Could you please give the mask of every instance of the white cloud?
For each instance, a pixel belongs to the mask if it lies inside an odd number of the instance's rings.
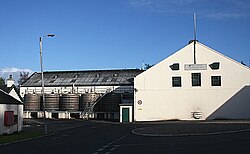
[[[0,68],[0,72],[4,73],[8,73],[23,72],[27,72],[32,73],[33,71],[29,69],[25,68],[21,68],[11,67],[6,67],[1,69]]]
[[[23,68],[9,67],[4,67],[6,68],[1,68],[0,71],[0,77],[5,78],[3,79],[8,79],[11,74],[13,79],[14,79],[16,85],[17,83],[18,85],[17,81],[19,80],[20,76],[20,72],[29,72],[29,76],[30,75],[34,72],[33,71],[27,68]]]
[[[243,17],[246,17],[246,15],[241,13],[235,13],[231,12],[233,13],[226,12],[222,13],[224,12],[219,12],[215,13],[208,14],[204,17],[208,18],[213,19],[233,19],[231,18],[235,19]]]
[[[233,19],[246,18],[250,16],[250,1],[242,0],[233,1],[223,0],[168,0],[129,0],[128,3],[131,8],[144,10],[167,15],[188,15],[192,14],[196,12],[200,18],[204,18],[217,20],[226,19]]]
[[[181,14],[188,13],[192,4],[198,0],[129,0],[129,6],[132,8],[138,8],[153,12],[161,13],[169,15],[177,14]]]

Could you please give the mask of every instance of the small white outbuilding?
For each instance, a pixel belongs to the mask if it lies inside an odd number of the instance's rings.
[[[191,120],[198,119],[202,120],[209,119],[250,119],[250,68],[196,41],[191,41],[189,44],[172,55],[135,77],[134,83],[135,90],[134,113],[134,121],[171,120],[175,119],[182,120]]]
[[[5,134],[12,134],[10,133],[22,131],[23,127],[23,103],[20,101],[11,96],[7,93],[1,89],[0,90],[0,135]]]

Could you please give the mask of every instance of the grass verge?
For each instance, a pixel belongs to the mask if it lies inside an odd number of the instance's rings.
[[[41,131],[31,131],[27,132],[23,131],[24,132],[17,132],[12,134],[6,135],[4,135],[0,136],[0,144],[4,144],[13,142],[21,140],[23,140],[36,137],[43,135],[43,132]]]

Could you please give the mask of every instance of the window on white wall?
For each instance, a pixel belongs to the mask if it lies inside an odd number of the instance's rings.
[[[172,77],[172,87],[181,87],[182,86],[181,83],[181,77]]]
[[[14,125],[14,111],[5,111],[4,114],[4,126],[10,126]]]
[[[211,76],[211,85],[214,86],[221,86],[221,76]]]
[[[192,86],[201,86],[201,73],[192,73]]]

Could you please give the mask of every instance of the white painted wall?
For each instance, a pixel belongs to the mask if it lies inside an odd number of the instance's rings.
[[[194,70],[190,71],[184,70],[184,64],[193,64],[193,42],[174,54],[142,73],[135,77],[135,88],[137,92],[135,92],[134,115],[134,121],[167,120],[173,119],[188,120],[193,120],[192,112],[202,112],[202,119],[214,119],[218,118],[241,119],[250,119],[250,94],[249,96],[250,88],[248,87],[250,84],[250,69],[231,59],[215,51],[200,43],[197,43],[196,48],[196,57],[197,64],[207,64],[207,70]],[[191,73],[201,73],[201,87],[192,87],[191,82]],[[222,86],[216,87],[211,86],[211,77],[216,75],[221,75]],[[182,87],[172,87],[172,76],[181,76],[182,80]],[[220,70],[212,70],[208,65],[214,62],[220,62]],[[176,71],[171,70],[169,66],[174,63],[180,63],[180,70]],[[137,104],[138,100],[142,100],[142,105]]]
[[[23,127],[23,105],[16,105],[4,104],[0,104],[0,135],[3,134],[10,134],[17,131],[22,131]],[[4,112],[6,111],[14,111],[14,115],[18,115],[18,123],[11,126],[4,126]]]
[[[57,86],[59,87],[45,87],[45,93],[49,93],[53,92],[58,93],[72,93],[73,91],[76,93],[89,93],[93,92],[98,93],[104,93],[108,91],[110,91],[108,92],[114,91],[118,93],[130,92],[133,91],[133,86],[74,86],[74,89],[73,86],[69,86],[65,87]],[[20,87],[20,94],[23,98],[26,93],[33,93],[33,92],[37,93],[41,93],[42,88],[40,87]]]

